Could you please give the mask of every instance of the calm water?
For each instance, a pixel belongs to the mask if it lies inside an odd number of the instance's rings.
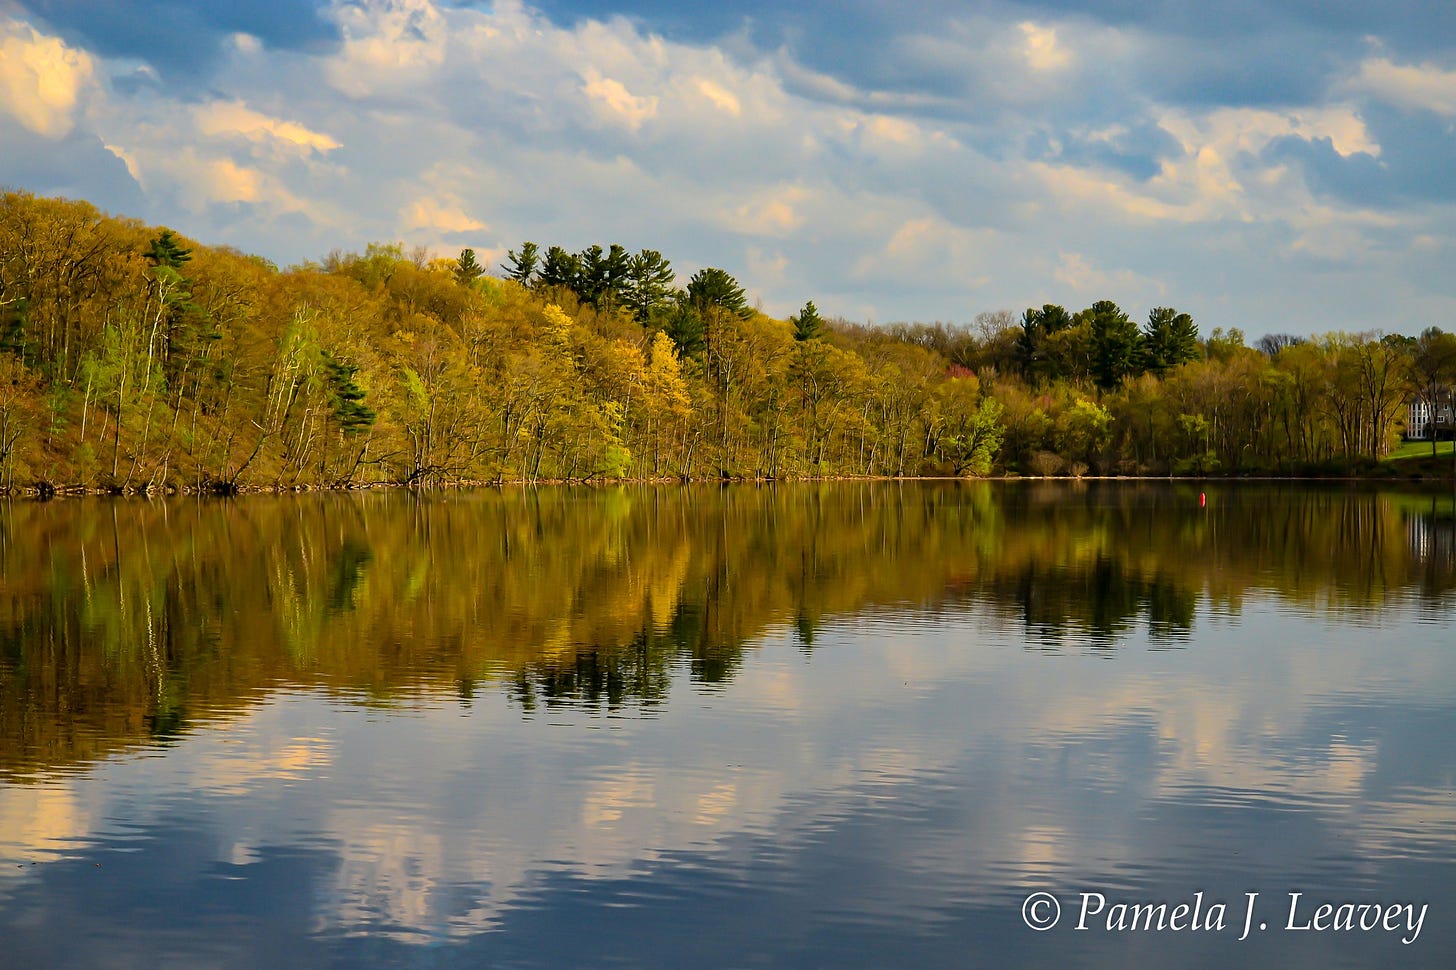
[[[1450,965],[1456,932],[1456,537],[1451,495],[1263,487],[1198,487],[932,484],[484,492],[425,499],[398,493],[158,502],[93,500],[0,506],[0,967],[554,966],[560,967]],[[1393,930],[1299,930],[1323,903],[1399,905]],[[1200,905],[1177,929],[1108,928],[1117,903]],[[1042,890],[1059,899],[1062,920],[1046,933],[1027,928],[1022,900]],[[1252,931],[1241,943],[1248,893],[1257,893]],[[1406,920],[1426,910],[1414,942]]]

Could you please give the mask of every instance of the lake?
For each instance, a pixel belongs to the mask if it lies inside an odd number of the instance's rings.
[[[337,967],[1446,966],[1456,945],[1456,522],[1451,493],[1254,484],[922,482],[513,490],[422,495],[376,492],[206,500],[88,500],[0,504],[0,967]]]

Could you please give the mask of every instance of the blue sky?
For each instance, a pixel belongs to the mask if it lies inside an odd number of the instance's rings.
[[[0,186],[67,196],[288,263],[393,240],[451,254],[468,245],[496,262],[524,239],[576,249],[609,242],[664,251],[682,276],[710,264],[735,274],[769,313],[784,316],[812,298],[825,313],[860,320],[970,321],[977,313],[1054,302],[1077,308],[1108,297],[1141,317],[1155,304],[1190,310],[1203,328],[1241,327],[1251,340],[1264,333],[1456,328],[1456,4],[1446,0],[1296,0],[917,3],[750,2],[703,9],[663,0],[469,3],[440,0],[110,0],[0,0]]]

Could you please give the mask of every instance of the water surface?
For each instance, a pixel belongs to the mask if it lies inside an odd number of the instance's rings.
[[[1087,485],[919,483],[251,497],[232,501],[14,503],[0,512],[0,966],[565,966],[1444,965],[1456,941],[1456,532],[1451,495],[1263,486]],[[1117,902],[1227,902],[1225,930],[1107,930],[1105,912],[1075,930],[1084,891]],[[1290,892],[1307,912],[1323,901],[1426,906],[1421,932],[1287,930]],[[1023,923],[1022,900],[1040,890],[1059,898],[1063,920],[1042,934]],[[1239,942],[1248,892],[1268,929]]]

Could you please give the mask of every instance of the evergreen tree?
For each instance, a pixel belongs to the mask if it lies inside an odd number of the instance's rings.
[[[794,339],[801,342],[822,338],[824,330],[824,325],[815,305],[812,300],[806,303],[799,315],[791,318],[794,328]]]
[[[575,256],[579,269],[573,287],[580,301],[596,307],[606,285],[605,252],[601,246],[594,244]]]
[[[477,279],[485,273],[485,268],[478,263],[475,251],[470,248],[464,248],[458,257],[452,272],[457,282],[464,286],[470,286]]]
[[[372,426],[376,417],[375,411],[363,403],[366,394],[354,380],[359,366],[342,362],[331,353],[325,351],[322,356],[325,367],[324,375],[329,405],[343,432],[348,435],[353,435]]]
[[[183,248],[179,245],[170,229],[163,229],[157,238],[153,240],[144,255],[154,266],[160,267],[164,266],[176,270],[192,259],[192,250]]]
[[[576,285],[577,296],[583,301],[600,310],[610,311],[622,302],[629,270],[629,258],[624,248],[618,244],[613,244],[605,252],[600,245],[593,245],[578,255],[579,275]]]
[[[164,372],[169,386],[176,389],[183,373],[194,364],[209,356],[209,346],[222,339],[222,334],[205,309],[194,302],[190,290],[180,289],[169,298],[164,348]]]
[[[1093,345],[1093,375],[1100,387],[1110,389],[1120,386],[1125,379],[1140,372],[1141,364],[1141,334],[1136,324],[1112,301],[1103,300],[1096,303],[1079,315],[1082,321],[1090,322]]]
[[[192,250],[181,246],[170,229],[164,229],[150,243],[143,256],[153,265],[153,280],[163,322],[161,352],[164,379],[168,387],[179,391],[182,376],[190,365],[206,355],[208,345],[221,337],[204,310],[192,301],[191,280],[182,274],[181,267],[192,259]]]
[[[623,300],[636,322],[643,327],[648,326],[653,314],[665,306],[673,290],[674,275],[669,262],[657,251],[644,249],[628,260]]]
[[[614,243],[610,245],[600,272],[600,292],[596,306],[610,312],[618,307],[624,301],[630,268],[631,258],[623,246]]]
[[[706,313],[715,307],[741,317],[751,316],[752,311],[747,305],[745,291],[730,274],[721,269],[710,267],[696,272],[688,283],[687,298],[700,313]]]
[[[526,287],[534,285],[539,259],[539,250],[536,243],[528,241],[523,243],[519,254],[513,250],[507,252],[508,263],[502,264],[501,269],[505,270],[507,277]]]
[[[538,285],[542,287],[559,287],[579,292],[581,285],[581,259],[558,246],[551,246],[547,251],[537,279]]]
[[[1173,368],[1196,359],[1198,355],[1198,332],[1191,316],[1167,307],[1158,307],[1151,310],[1142,341],[1142,362],[1145,369],[1161,376]]]
[[[0,308],[0,353],[8,352],[15,355],[28,364],[33,363],[33,345],[27,336],[27,320],[28,300],[21,298],[14,302]]]
[[[686,294],[679,294],[679,298],[676,302],[669,316],[664,331],[676,346],[679,356],[685,360],[700,358],[706,348],[705,336],[706,332],[703,318]]]
[[[1063,376],[1056,372],[1048,343],[1050,338],[1073,327],[1073,317],[1060,305],[1046,304],[1041,309],[1029,308],[1022,317],[1020,332],[1016,336],[1015,357],[1025,379],[1034,383]]]

